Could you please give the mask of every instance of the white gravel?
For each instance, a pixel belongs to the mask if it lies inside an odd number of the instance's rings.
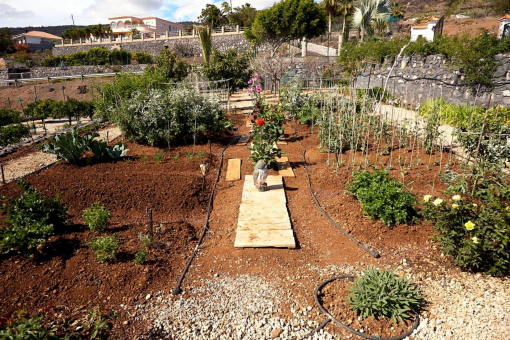
[[[291,308],[291,317],[282,312],[282,304],[295,305],[296,301],[291,290],[292,278],[274,279],[250,275],[224,276],[196,280],[192,283],[193,289],[187,291],[182,295],[175,297],[171,293],[159,292],[151,299],[135,307],[140,318],[150,321],[154,328],[164,331],[168,338],[177,339],[270,339],[279,334],[277,339],[299,339],[316,328],[325,317],[319,313],[316,306],[303,306],[296,309]],[[440,279],[434,279],[418,268],[407,267],[405,271],[407,276],[417,283],[428,304],[421,314],[421,323],[410,339],[445,340],[451,339],[476,340],[490,339],[499,340],[508,340],[510,333],[510,280],[506,278],[494,278],[486,275],[465,273],[455,270],[445,270],[440,273]],[[348,274],[359,274],[362,269],[349,266],[331,266],[320,268],[309,265],[302,270],[304,275],[308,272],[319,273],[323,280],[343,273]],[[339,337],[338,327],[329,325],[318,334],[311,339],[334,339]],[[402,267],[394,268],[398,273]]]

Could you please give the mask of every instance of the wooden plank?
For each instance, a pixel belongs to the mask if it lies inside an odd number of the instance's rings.
[[[238,230],[237,233],[235,242],[234,247],[238,248],[253,247],[271,247],[294,248],[296,247],[293,232],[292,230],[270,230],[254,231]]]
[[[241,135],[243,136],[240,136],[239,140],[236,145],[241,146],[245,146],[249,142],[250,136],[246,135]]]
[[[291,229],[291,228],[290,224],[280,224],[268,223],[252,222],[250,223],[246,223],[238,224],[237,230],[248,231],[255,231],[274,230],[287,230]]]
[[[280,176],[291,177],[295,177],[295,175],[289,161],[287,157],[276,158],[279,172]]]
[[[226,176],[226,180],[229,181],[240,180],[241,178],[241,159],[229,159],[228,162]]]

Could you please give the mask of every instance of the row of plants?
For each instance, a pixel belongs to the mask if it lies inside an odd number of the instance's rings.
[[[474,38],[467,34],[450,37],[446,35],[435,38],[433,42],[420,38],[405,49],[404,54],[410,56],[416,55],[425,56],[436,54],[441,54],[455,67],[463,70],[465,77],[464,84],[474,87],[480,85],[491,89],[493,85],[491,78],[498,65],[494,58],[497,54],[510,52],[510,38],[499,39],[495,33],[482,30]],[[389,40],[376,39],[360,44],[351,41],[343,46],[338,61],[346,73],[355,76],[365,67],[372,64],[380,65],[386,60],[394,60],[401,50],[409,41],[409,37]]]
[[[38,100],[28,104],[25,108],[24,111],[25,116],[35,119],[42,119],[44,124],[44,120],[50,117],[55,119],[68,118],[70,122],[72,118],[78,119],[82,117],[88,117],[92,118],[94,114],[94,105],[92,101],[80,101],[73,98],[69,98],[64,101],[59,101],[51,99]]]
[[[95,47],[97,48],[92,48],[86,52],[76,52],[68,55],[52,56],[44,58],[39,62],[40,66],[51,67],[60,67],[63,62],[67,66],[98,65],[129,65],[133,60],[141,64],[147,64],[152,63],[153,59],[150,54],[143,52],[131,52],[124,50],[115,50],[111,51],[101,47]]]
[[[10,144],[18,143],[24,138],[30,137],[30,131],[28,127],[22,123],[22,119],[21,115],[19,111],[4,108],[0,108],[0,146],[6,146]]]

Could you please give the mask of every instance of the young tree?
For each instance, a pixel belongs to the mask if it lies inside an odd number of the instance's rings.
[[[343,18],[342,32],[339,36],[339,37],[338,51],[340,55],[340,50],[344,41],[347,42],[349,34],[349,23],[347,19],[348,16],[352,15],[353,11],[353,0],[338,0],[338,12]]]
[[[207,25],[213,28],[217,27],[221,25],[224,25],[228,23],[227,14],[230,10],[227,2],[222,2],[221,9],[213,4],[207,4],[205,9],[202,10],[201,15],[197,18],[202,24]]]
[[[239,55],[239,51],[236,49],[229,49],[223,53],[214,48],[212,62],[203,66],[200,72],[206,76],[209,80],[213,81],[217,80],[230,79],[229,83],[230,91],[234,92],[247,86],[247,82],[251,79],[252,73],[250,66],[249,58],[247,54]]]
[[[328,33],[331,34],[332,26],[332,19],[333,15],[337,12],[338,8],[338,0],[323,0],[322,3],[321,3],[327,13],[329,17],[329,24]]]
[[[281,45],[294,39],[301,39],[304,37],[310,39],[325,33],[327,26],[327,16],[320,6],[311,0],[282,0],[271,7],[257,12],[254,23],[251,30],[245,30],[245,37],[256,44],[261,44],[265,43],[271,46],[271,56],[273,56]]]
[[[13,47],[13,42],[11,39],[12,36],[9,28],[4,28],[0,29],[0,52],[5,52],[12,51]]]

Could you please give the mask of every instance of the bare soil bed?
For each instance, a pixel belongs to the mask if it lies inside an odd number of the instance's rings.
[[[160,149],[128,142],[129,158],[125,161],[71,165],[60,163],[25,178],[46,196],[59,195],[68,206],[71,217],[69,225],[51,240],[46,252],[32,259],[14,255],[1,255],[0,260],[0,306],[3,313],[24,309],[31,314],[49,306],[55,307],[61,316],[77,319],[98,305],[121,312],[114,325],[113,338],[146,338],[153,326],[149,320],[140,321],[136,314],[135,306],[146,302],[148,294],[172,290],[197,242],[197,238],[205,221],[207,203],[223,148],[233,136],[212,142],[213,161],[209,160],[208,144],[197,145],[193,158],[187,159],[186,154],[193,153],[193,146],[180,146],[164,152],[166,157],[160,165],[155,162],[154,154]],[[353,170],[341,165],[338,170],[325,164],[329,155],[318,151],[318,137],[306,126],[292,125],[285,126],[287,135],[291,135],[296,127],[296,140],[282,146],[297,176],[284,178],[289,212],[298,245],[298,249],[233,249],[243,181],[225,182],[226,162],[215,195],[209,230],[199,256],[194,262],[182,286],[185,294],[193,294],[192,281],[213,275],[222,277],[249,274],[271,277],[293,293],[295,304],[281,305],[283,317],[292,315],[292,311],[299,306],[314,305],[313,293],[315,286],[326,278],[317,274],[303,275],[303,268],[310,264],[320,267],[349,264],[361,267],[390,265],[396,268],[405,256],[407,264],[418,265],[425,271],[440,260],[442,266],[449,266],[429,240],[434,231],[430,225],[420,222],[415,225],[398,225],[391,229],[363,215],[358,201],[343,191]],[[97,200],[104,202],[112,214],[111,223],[105,234],[117,234],[122,241],[117,261],[107,264],[97,263],[87,243],[97,235],[88,230],[81,217],[83,210]],[[425,163],[409,170],[404,180],[419,198],[426,194],[438,194],[444,188],[437,179],[437,165],[428,170]],[[362,242],[380,253],[380,259],[372,258],[327,221],[316,207],[309,192],[302,155],[305,147],[313,189],[322,205],[339,224]],[[153,209],[157,241],[164,246],[151,249],[148,264],[136,267],[133,262],[134,255],[140,248],[138,233],[148,233],[148,221],[146,211],[148,207]],[[250,151],[244,146],[231,146],[226,149],[225,158],[242,158],[242,175],[251,174],[253,167],[247,159]],[[0,187],[0,195],[15,197],[20,193],[14,182]],[[203,191],[199,164],[204,161],[211,165]],[[243,115],[234,117],[241,133],[247,133]],[[377,161],[372,154],[369,161],[374,164],[386,163],[389,156],[379,156]],[[428,161],[429,157],[421,150],[414,150],[414,156]],[[328,326],[328,332],[343,334],[337,326]],[[325,317],[317,314],[314,318],[320,323]],[[400,179],[398,167],[391,173]],[[440,154],[434,154],[430,161],[439,160]],[[26,154],[31,149],[21,149],[18,154]],[[140,158],[144,155],[148,157],[145,165]],[[197,159],[201,151],[203,160]]]

